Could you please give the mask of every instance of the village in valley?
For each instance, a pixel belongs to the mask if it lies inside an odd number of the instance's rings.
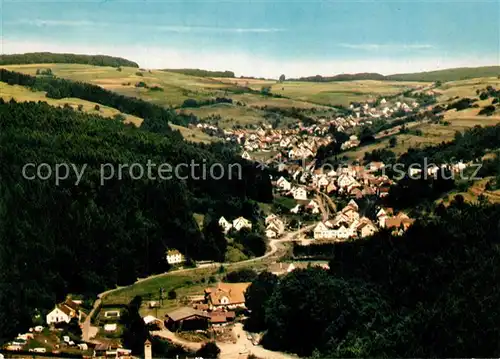
[[[341,144],[341,151],[361,145],[356,130],[363,126],[370,126],[375,118],[389,118],[393,113],[412,114],[420,111],[418,102],[408,104],[398,101],[390,103],[383,97],[375,107],[370,103],[351,105],[351,115],[330,119],[322,118],[309,127],[299,123],[294,129],[274,129],[263,126],[256,129],[223,131],[227,141],[236,141],[242,148],[242,158],[253,162],[255,157],[268,158],[256,164],[273,170],[272,181],[275,205],[262,211],[262,217],[258,224],[244,217],[228,218],[221,216],[217,221],[224,235],[260,230],[268,243],[268,248],[264,257],[245,260],[249,266],[261,260],[260,269],[281,276],[297,269],[312,266],[328,269],[328,262],[303,259],[290,255],[290,248],[286,242],[295,242],[295,246],[344,241],[361,240],[382,229],[387,229],[400,236],[415,221],[406,214],[381,205],[393,182],[384,172],[384,162],[372,161],[364,165],[356,161],[335,166],[325,163],[318,165],[316,157],[319,148],[330,146],[336,141],[330,132],[345,133],[346,140]],[[165,261],[174,268],[171,273],[194,270],[216,271],[217,275],[211,275],[204,288],[197,286],[199,291],[179,298],[175,289],[166,293],[161,286],[142,300],[140,313],[145,325],[153,335],[193,351],[199,350],[203,339],[214,339],[222,350],[223,358],[245,357],[251,353],[262,358],[288,358],[282,353],[274,354],[258,345],[261,335],[245,332],[242,324],[246,317],[245,292],[251,282],[227,282],[221,273],[228,271],[232,264],[209,262],[186,266],[186,257],[178,249],[168,249],[165,254]],[[43,318],[38,318],[41,324],[20,335],[5,346],[6,350],[39,353],[71,353],[92,357],[129,357],[132,350],[122,347],[119,339],[124,327],[120,322],[129,301],[106,301],[106,295],[91,304],[68,296],[64,302],[58,304]],[[145,342],[145,359],[151,359],[151,341]],[[214,130],[210,125],[197,124],[202,129]]]

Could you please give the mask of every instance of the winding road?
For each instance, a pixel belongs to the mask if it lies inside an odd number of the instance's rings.
[[[141,278],[131,285],[134,285],[146,281],[175,274],[184,273],[197,270],[203,268],[218,267],[222,265],[227,268],[248,264],[266,259],[276,254],[279,248],[279,244],[283,243],[296,241],[297,236],[312,229],[316,225],[311,225],[293,232],[287,232],[281,239],[273,239],[269,241],[269,250],[262,256],[238,262],[230,263],[208,263],[200,265],[194,268],[186,268],[153,275],[145,278]],[[91,311],[82,325],[82,341],[92,343],[92,338],[98,333],[98,328],[91,325],[91,318],[99,308],[104,297],[114,292],[129,286],[122,286],[99,293]]]

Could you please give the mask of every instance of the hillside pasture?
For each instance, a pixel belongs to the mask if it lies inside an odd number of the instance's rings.
[[[28,65],[12,65],[3,67],[12,71],[16,71],[36,76],[37,69],[45,69],[50,68],[55,76],[75,81],[91,83],[127,96],[132,96],[164,106],[179,107],[187,98],[193,98],[197,100],[204,100],[223,95],[224,91],[219,90],[226,86],[213,80],[180,74],[154,70],[150,71],[141,71],[136,68],[123,67],[120,72],[115,68],[73,64],[32,64]],[[164,91],[153,91],[149,89],[136,87],[137,82],[144,82],[148,87],[157,86],[161,87]]]
[[[389,96],[398,94],[410,89],[415,89],[425,87],[429,83],[415,82],[378,81],[372,80],[363,80],[361,81],[323,82],[309,82],[293,81],[281,83],[275,83],[271,88],[272,93],[279,94],[293,99],[326,105],[340,105],[347,106],[352,102],[360,102],[370,100],[374,100],[380,96]]]
[[[478,78],[466,80],[458,81],[451,81],[445,83],[437,89],[435,91],[441,95],[437,98],[440,103],[447,102],[456,97],[461,97],[473,98],[477,97],[476,90],[484,90],[488,86],[492,86],[495,88],[500,88],[500,79],[497,77],[484,77],[482,78]]]
[[[421,148],[430,145],[435,145],[440,143],[453,140],[456,132],[462,132],[475,126],[488,126],[500,123],[500,116],[454,116],[450,114],[447,119],[449,125],[429,123],[423,123],[408,127],[412,130],[421,130],[423,135],[419,136],[411,133],[401,134],[399,133],[393,136],[389,136],[382,139],[378,142],[373,144],[353,149],[342,154],[353,160],[361,160],[366,152],[372,152],[373,150],[386,148],[392,151],[398,155],[404,154],[410,148]],[[397,141],[395,148],[390,148],[389,141],[391,137],[396,137]]]
[[[81,104],[83,113],[84,112],[101,116],[110,119],[117,115],[121,115],[125,117],[124,123],[131,123],[138,127],[142,124],[143,119],[135,116],[123,113],[114,108],[77,98],[73,98],[53,99],[45,97],[46,92],[38,91],[32,91],[26,87],[15,85],[9,85],[0,81],[0,97],[7,101],[13,99],[18,102],[27,102],[31,101],[36,102],[40,101],[45,102],[52,106],[58,107],[62,107],[67,104],[77,111]],[[196,128],[192,129],[170,124],[173,129],[179,130],[187,141],[209,143],[217,139],[209,136]],[[99,110],[94,109],[97,104],[99,106]]]
[[[32,91],[26,87],[15,85],[9,85],[0,81],[0,97],[7,101],[13,99],[18,102],[25,102],[32,101],[36,102],[40,101],[45,102],[52,106],[63,106],[67,104],[76,110],[77,110],[80,105],[82,106],[82,111],[88,113],[110,118],[117,115],[121,115],[125,117],[125,123],[132,123],[138,127],[142,123],[143,119],[132,115],[122,113],[116,109],[85,100],[74,98],[53,99],[45,97],[46,92],[38,91]],[[95,110],[95,105],[99,105],[99,110]]]
[[[193,114],[202,120],[211,116],[219,116],[222,118],[217,122],[221,128],[231,128],[235,125],[240,125],[242,126],[254,124],[256,125],[262,122],[266,122],[264,116],[265,112],[250,107],[233,105],[234,104],[222,103],[196,108],[187,108],[176,110],[180,113]]]

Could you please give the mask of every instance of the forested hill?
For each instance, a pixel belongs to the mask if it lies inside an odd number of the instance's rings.
[[[122,58],[103,55],[86,55],[65,53],[33,52],[35,53],[14,54],[0,55],[0,65],[27,64],[52,63],[84,64],[88,65],[117,67],[122,66],[139,68],[138,64],[132,61]]]
[[[444,82],[449,81],[456,81],[484,77],[496,77],[500,75],[500,66],[483,66],[485,67],[457,68],[426,72],[414,73],[397,74],[386,76],[386,80],[405,81],[420,81],[429,82],[440,81]]]
[[[323,76],[319,75],[306,77],[302,77],[297,79],[288,79],[291,81],[299,81],[318,82],[322,82],[345,81],[368,80],[385,80],[385,76],[377,73],[358,73],[354,74],[341,74],[333,76]]]
[[[288,81],[330,82],[337,81],[375,80],[398,81],[417,81],[428,82],[443,81],[441,82],[463,80],[482,77],[495,77],[500,75],[500,66],[483,66],[485,67],[447,69],[429,72],[411,73],[395,74],[386,76],[376,73],[341,74],[333,76],[323,76],[319,75],[307,77],[302,77],[298,79],[288,79]]]
[[[235,76],[234,72],[230,71],[213,71],[198,69],[163,69],[162,71],[172,72],[187,75],[201,77],[213,77],[230,78],[234,78]]]
[[[0,100],[0,339],[11,337],[30,324],[35,308],[47,310],[69,293],[95,294],[107,288],[134,283],[137,278],[167,270],[164,254],[166,248],[176,248],[192,259],[224,259],[227,243],[221,232],[201,232],[192,215],[196,213],[254,218],[256,211],[255,201],[270,201],[272,197],[269,175],[255,168],[253,164],[235,156],[224,146],[195,145],[173,136],[165,136],[119,122],[65,108],[56,108],[42,102],[6,103]],[[29,163],[39,165],[45,162],[54,172],[56,164],[73,164],[80,171],[86,166],[80,181],[71,166],[66,179],[56,183],[54,178],[28,180],[22,174],[23,166]],[[168,174],[174,175],[176,165],[196,163],[198,167],[179,167],[178,176],[163,180],[158,174],[159,165],[166,164],[173,168]],[[215,164],[220,164],[214,175],[202,176],[203,163],[208,170]],[[30,167],[26,173],[31,178],[37,172]],[[119,164],[126,165],[120,178],[118,169]],[[153,164],[151,168],[152,177],[148,175],[148,161]],[[45,177],[49,170],[47,166],[40,171]],[[128,168],[137,163],[131,175]],[[109,163],[104,173],[101,166]]]

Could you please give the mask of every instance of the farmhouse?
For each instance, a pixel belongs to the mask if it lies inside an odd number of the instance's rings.
[[[55,306],[55,307],[51,312],[47,314],[46,319],[47,324],[49,325],[62,322],[69,323],[72,318],[76,318],[80,319],[81,312],[79,310],[79,305],[71,300],[72,299],[67,299],[66,301]]]
[[[240,307],[243,308],[245,307],[245,299],[244,294],[246,290],[251,283],[218,283],[216,287],[210,288],[206,288],[204,292],[206,301],[209,306],[210,310],[221,309],[232,309]]]
[[[184,262],[184,256],[177,250],[168,250],[166,254],[166,259],[168,263],[168,264],[172,265],[173,264],[178,264]]]

